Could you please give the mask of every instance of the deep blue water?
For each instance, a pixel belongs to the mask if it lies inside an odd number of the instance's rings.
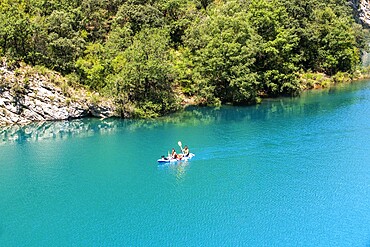
[[[360,82],[327,90],[306,92],[300,98],[265,100],[262,105],[247,107],[191,108],[184,112],[158,120],[148,121],[91,119],[66,122],[32,124],[24,128],[12,127],[0,129],[0,246],[370,246],[370,82]],[[196,156],[191,162],[159,166],[156,160],[174,147],[179,151],[177,143],[180,139]]]

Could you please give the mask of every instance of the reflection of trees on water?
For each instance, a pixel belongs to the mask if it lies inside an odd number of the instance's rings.
[[[95,119],[91,120],[84,119],[82,120],[63,121],[51,122],[37,122],[22,126],[17,125],[13,125],[0,128],[0,143],[6,143],[13,142],[20,143],[30,141],[38,141],[50,139],[64,139],[76,136],[90,136],[96,133],[110,133],[114,131],[117,127],[116,121],[111,121],[99,120]]]
[[[89,119],[83,119],[68,121],[44,122],[36,122],[26,125],[15,125],[0,127],[0,144],[9,143],[9,142],[20,143],[30,141],[39,141],[49,139],[65,139],[78,136],[81,137],[91,136],[95,134],[109,134],[114,133],[118,130],[131,131],[137,131],[143,129],[153,129],[168,124],[182,124],[186,125],[193,124],[198,124],[208,122],[207,116],[201,116],[195,111],[186,111],[179,114],[155,120],[138,120],[116,119],[106,119],[102,120],[93,118]]]
[[[288,119],[294,117],[303,117],[314,116],[336,110],[341,107],[355,104],[360,98],[354,95],[360,89],[365,87],[369,88],[370,84],[358,82],[350,85],[341,85],[328,89],[305,92],[299,97],[289,98],[265,99],[263,103],[259,105],[243,107],[226,106],[217,109],[209,108],[195,108],[188,110],[192,113],[196,113],[192,117],[198,118],[198,122],[207,123],[213,123],[218,121],[235,122],[250,120],[254,121],[263,120],[270,120],[276,118],[280,119],[283,118]],[[190,123],[185,118],[184,123]],[[194,124],[197,121],[191,120]]]
[[[109,134],[114,133],[118,130],[127,131],[139,131],[143,129],[152,129],[168,125],[187,126],[208,125],[216,123],[221,121],[230,123],[248,120],[255,121],[288,118],[300,116],[304,117],[313,116],[333,111],[343,106],[355,104],[360,98],[352,95],[362,88],[370,88],[370,83],[353,83],[355,84],[335,87],[325,90],[312,91],[307,93],[303,93],[301,97],[295,98],[269,99],[265,100],[261,105],[242,107],[226,106],[218,108],[202,107],[189,107],[184,111],[165,117],[154,120],[149,120],[95,119],[85,119],[68,121],[52,122],[42,122],[34,123],[24,126],[20,126],[14,125],[0,128],[0,144],[12,142],[21,143],[27,141],[38,141],[46,139],[64,139],[77,136],[90,136],[96,134]]]

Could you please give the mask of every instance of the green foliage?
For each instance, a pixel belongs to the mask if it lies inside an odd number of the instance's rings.
[[[133,32],[132,31],[128,25],[126,25],[122,27],[118,25],[113,25],[112,30],[109,35],[108,39],[105,45],[108,53],[109,52],[114,58],[119,52],[123,51],[129,47],[132,43],[133,36]]]
[[[324,75],[326,74],[318,73],[309,72],[301,74],[300,79],[300,84],[303,89],[307,89],[318,88],[322,87],[323,88],[330,87],[330,86],[332,83],[332,79],[326,76]]]
[[[275,97],[283,95],[294,95],[304,88],[316,87],[319,80],[322,86],[331,84],[328,78],[304,78],[304,73],[323,74],[335,77],[335,81],[345,81],[359,69],[361,51],[367,47],[369,36],[352,18],[352,10],[345,0],[252,0],[246,1],[230,0],[76,0],[1,0],[0,5],[0,54],[16,64],[21,61],[37,66],[43,66],[69,76],[74,83],[81,83],[92,89],[111,96],[122,105],[122,109],[138,117],[153,117],[175,111],[179,106],[176,94],[197,98],[199,103],[207,105],[218,105],[222,103],[247,104],[259,102],[262,97]]]
[[[255,38],[253,31],[248,24],[246,12],[240,11],[240,5],[236,2],[230,2],[221,7],[212,9],[210,18],[204,19],[198,19],[198,22],[190,28],[186,40],[186,44],[192,51],[194,66],[193,78],[197,88],[197,92],[198,96],[203,97],[203,104],[216,104],[228,102],[233,102],[238,104],[254,102],[257,95],[258,83],[258,75],[250,69],[255,61],[257,50],[255,44],[259,42]]]
[[[50,60],[51,64],[53,64],[53,69],[65,73],[69,73],[73,71],[75,62],[83,53],[85,41],[80,35],[75,24],[76,19],[79,19],[79,11],[70,11],[56,10],[51,13],[46,20],[46,24],[48,28],[48,56]]]
[[[18,3],[17,1],[3,0],[0,5],[0,43],[1,49],[3,53],[2,55],[6,55],[16,60],[27,60],[27,55],[30,50],[29,44],[32,33],[31,27],[30,16],[25,12],[26,8],[25,3]]]
[[[112,91],[116,91],[121,96],[125,103],[130,102],[135,108],[134,115],[137,117],[150,117],[172,111],[176,109],[176,99],[172,85],[173,81],[172,66],[170,63],[170,53],[168,49],[169,36],[167,30],[163,29],[143,29],[134,36],[132,44],[123,52],[118,55],[113,61],[112,65],[114,73],[110,78],[110,84]]]
[[[370,66],[366,66],[366,67],[361,68],[361,74],[363,74],[366,78],[370,78]]]
[[[326,74],[333,75],[340,71],[345,71],[352,72],[355,68],[359,60],[360,56],[359,50],[356,46],[356,38],[353,30],[352,31],[347,19],[337,17],[333,10],[329,8],[326,8],[315,11],[315,17],[317,20],[318,25],[316,26],[318,34],[317,38],[319,43],[318,56],[318,67],[322,69]]]
[[[85,55],[84,57],[80,57],[76,62],[76,67],[80,75],[82,83],[86,85],[95,90],[100,88],[104,88],[105,84],[106,70],[103,58],[105,52],[104,47],[100,44],[90,44],[86,46]]]
[[[259,50],[257,54],[255,66],[257,71],[260,75],[262,82],[262,91],[268,96],[291,95],[295,94],[299,89],[296,71],[298,70],[299,56],[295,51],[299,48],[299,37],[290,25],[287,10],[283,7],[279,7],[278,2],[262,0],[260,1],[255,0],[251,2],[248,18],[251,24],[256,31],[260,41]]]
[[[335,83],[348,83],[352,81],[351,74],[350,74],[346,72],[338,72],[334,77],[333,75],[333,79]]]
[[[128,24],[135,34],[140,31],[144,27],[159,27],[163,26],[164,19],[163,14],[159,9],[154,6],[149,4],[144,1],[138,1],[133,0],[121,5],[118,11],[115,19],[115,23],[123,26]]]
[[[182,93],[183,93],[187,96],[193,96],[196,94],[197,90],[196,85],[194,84],[192,79],[193,75],[193,68],[194,66],[191,53],[189,49],[185,48],[186,49],[180,49],[177,51],[172,51],[172,62],[175,75],[175,81],[176,85],[180,86]]]

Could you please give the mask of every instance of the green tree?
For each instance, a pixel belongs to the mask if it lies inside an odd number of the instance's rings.
[[[100,44],[90,44],[86,46],[85,55],[84,57],[80,57],[76,62],[76,67],[79,74],[81,78],[82,83],[88,86],[93,89],[97,90],[101,89],[105,87],[106,69],[107,65],[105,63],[104,56],[105,52],[104,47]]]
[[[198,95],[203,98],[204,104],[218,104],[228,102],[232,102],[238,104],[251,103],[256,101],[259,85],[259,81],[257,73],[253,71],[253,67],[258,49],[259,42],[249,24],[246,13],[242,10],[242,6],[236,1],[231,1],[220,6],[216,6],[210,10],[209,16],[205,18],[201,18],[189,28],[185,44],[191,49],[193,56],[194,71],[193,80],[197,85],[198,91]]]
[[[88,37],[89,41],[93,42],[97,42],[104,39],[110,29],[110,24],[111,20],[110,16],[116,14],[110,11],[115,10],[114,6],[116,1],[112,1],[112,4],[109,4],[109,1],[101,0],[82,0],[81,7],[81,11],[83,12],[82,17],[81,23],[85,29],[88,33]]]
[[[73,72],[76,60],[83,54],[85,43],[83,36],[83,30],[79,30],[75,22],[79,19],[80,14],[78,10],[68,11],[59,10],[55,10],[48,16],[46,20],[48,33],[48,55],[50,62],[52,68],[63,73],[69,73]]]
[[[289,15],[289,22],[299,40],[299,44],[295,51],[300,57],[300,61],[299,66],[304,70],[308,70],[324,72],[330,74],[336,73],[336,71],[353,71],[359,62],[358,51],[365,48],[364,35],[362,28],[355,24],[352,14],[352,10],[345,0],[324,0],[326,1],[312,0],[303,1],[295,0],[280,0],[280,5],[285,7]]]
[[[105,44],[108,53],[109,53],[114,57],[120,52],[121,52],[128,48],[132,43],[134,34],[129,25],[125,25],[121,27],[120,25],[116,25],[114,24],[108,36],[107,42]]]
[[[294,31],[289,25],[288,13],[284,7],[278,5],[276,0],[269,1],[265,0],[253,0],[249,6],[248,16],[248,20],[251,24],[260,40],[260,48],[257,54],[256,64],[255,62],[256,70],[260,76],[262,83],[262,89],[266,95],[270,96],[289,95],[296,93],[299,89],[299,87],[296,73],[300,57],[296,52],[299,44],[299,38]]]
[[[0,5],[0,45],[3,56],[6,55],[15,60],[27,61],[27,57],[30,50],[30,41],[32,34],[31,24],[28,15],[25,11],[27,6],[24,3],[12,0],[3,0]]]
[[[121,5],[113,22],[121,26],[130,25],[131,30],[135,33],[139,32],[143,27],[152,27],[156,28],[159,27],[163,27],[164,25],[163,13],[159,9],[152,5],[141,1],[132,0],[125,3]]]
[[[360,60],[360,52],[356,45],[356,38],[355,33],[347,19],[338,17],[331,8],[323,8],[315,11],[317,37],[317,41],[319,45],[317,70],[321,70],[330,75],[335,74],[340,71],[345,72],[353,72]]]
[[[171,41],[171,45],[176,49],[183,45],[183,39],[185,32],[185,30],[193,24],[193,22],[200,13],[197,9],[197,5],[194,1],[190,0],[163,0],[156,3],[157,8],[163,13],[164,17],[164,21],[165,25],[169,28],[170,32]]]
[[[137,117],[153,117],[173,111],[177,108],[176,97],[173,91],[173,77],[172,66],[170,62],[170,54],[168,48],[169,38],[168,31],[164,29],[144,29],[135,35],[133,42],[126,50],[117,56],[112,65],[115,75],[110,77],[111,86],[116,90],[125,104],[130,104],[134,106],[133,114]]]

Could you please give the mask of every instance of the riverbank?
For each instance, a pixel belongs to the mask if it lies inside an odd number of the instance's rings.
[[[8,66],[4,58],[0,65],[0,125],[19,124],[27,124],[32,122],[53,121],[75,119],[87,117],[95,117],[102,118],[119,117],[132,118],[129,108],[118,104],[113,98],[107,98],[80,85],[73,84],[69,80],[58,73],[44,68],[27,66],[22,64],[15,67]],[[357,71],[353,74],[345,73],[339,73],[334,76],[330,77],[321,73],[302,73],[299,78],[301,91],[311,90],[331,87],[343,83],[350,83],[361,79],[370,78],[370,68],[365,68],[361,71]],[[193,97],[189,97],[182,93],[180,89],[178,95],[180,103],[183,108],[193,105],[200,105],[203,103],[198,101]],[[126,112],[121,110],[126,108]]]
[[[353,82],[370,78],[370,67],[365,67],[360,70],[356,71],[352,74],[345,72],[339,72],[333,76],[329,76],[322,73],[313,73],[311,72],[301,73],[299,77],[301,88],[301,90],[312,90],[316,89],[329,88],[339,84],[353,83]]]
[[[0,125],[15,124],[25,124],[36,121],[49,121],[73,119],[91,116],[102,118],[121,116],[112,100],[103,97],[97,93],[89,91],[81,86],[75,85],[70,85],[68,79],[53,71],[48,70],[44,68],[39,68],[22,65],[15,67],[9,67],[4,58],[0,65]]]

